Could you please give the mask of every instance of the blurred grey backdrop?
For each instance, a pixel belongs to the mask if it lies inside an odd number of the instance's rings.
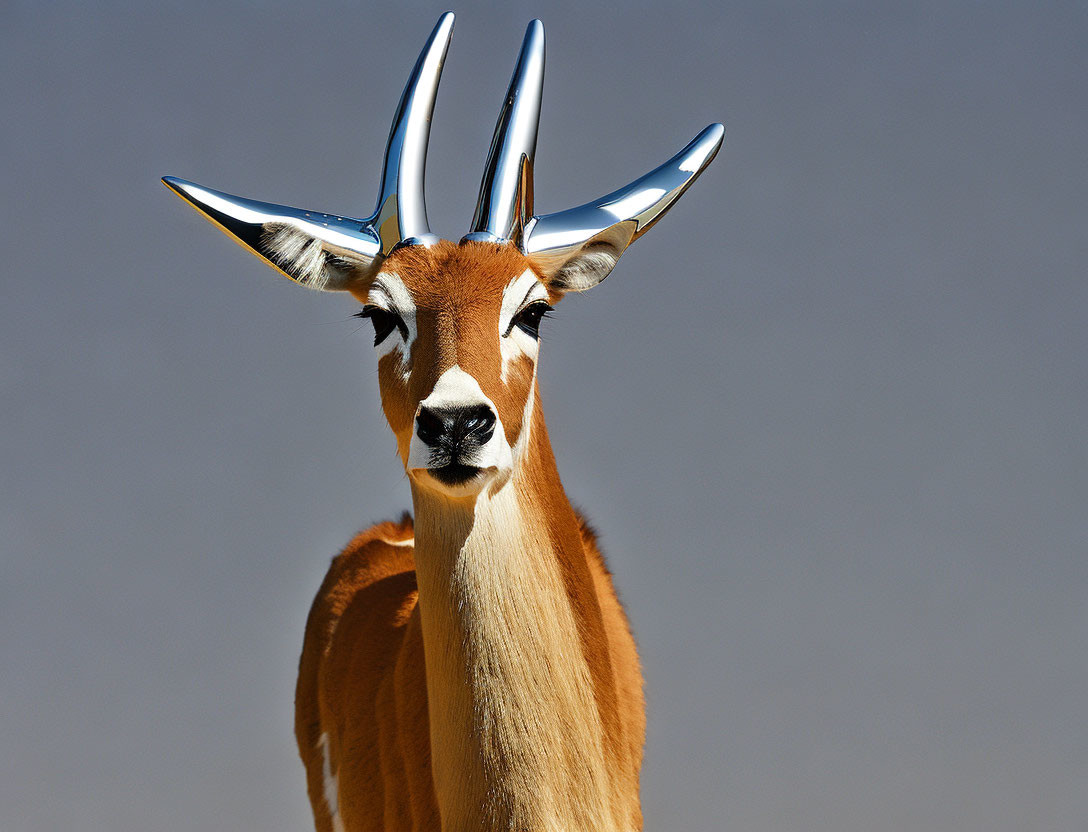
[[[648,682],[649,734],[643,789],[647,830],[1085,830],[1088,826],[1088,283],[1087,279],[1088,8],[1082,3],[751,3],[462,3],[435,116],[427,178],[433,227],[456,240],[467,228],[495,117],[528,19],[544,19],[549,57],[538,159],[538,207],[550,212],[608,191],[664,160],[711,120],[727,124],[726,146],[706,175],[597,290],[565,301],[546,329],[541,372],[546,411],[568,492],[599,526],[640,643]],[[293,683],[305,614],[330,557],[357,529],[409,506],[409,495],[379,405],[373,354],[348,298],[305,292],[242,252],[157,182],[170,173],[251,197],[355,215],[370,212],[392,109],[420,45],[443,7],[429,3],[8,3],[0,11],[3,298],[0,313],[0,827],[4,832],[312,829],[291,731]]]

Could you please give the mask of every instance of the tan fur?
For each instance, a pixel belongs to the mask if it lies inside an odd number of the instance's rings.
[[[405,461],[416,408],[444,371],[455,365],[470,373],[496,407],[510,444],[523,448],[510,474],[491,483],[477,498],[452,499],[411,477],[415,516],[364,530],[334,561],[311,609],[302,656],[296,701],[296,731],[318,832],[338,832],[331,809],[346,832],[413,830],[641,830],[638,783],[645,729],[641,674],[631,632],[592,533],[571,507],[562,489],[545,428],[532,360],[523,356],[502,377],[497,324],[503,286],[529,267],[524,257],[508,246],[444,244],[398,250],[383,267],[399,275],[416,303],[418,332],[407,381],[388,355],[378,364],[383,406]],[[330,774],[335,779],[334,806],[329,803]]]

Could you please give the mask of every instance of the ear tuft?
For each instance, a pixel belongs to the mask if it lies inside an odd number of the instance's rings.
[[[344,290],[352,281],[355,264],[345,258],[326,251],[321,240],[292,225],[281,223],[268,223],[263,227],[262,243],[270,260],[300,284],[315,290],[328,291]]]
[[[621,252],[608,243],[600,243],[588,245],[568,260],[552,275],[547,280],[549,287],[560,292],[583,291],[590,289],[605,279],[617,263]]]
[[[630,242],[634,228],[634,222],[620,222],[595,235],[574,251],[561,251],[557,258],[555,253],[544,252],[528,255],[544,277],[544,282],[553,290],[558,292],[585,291],[597,285],[607,277]]]

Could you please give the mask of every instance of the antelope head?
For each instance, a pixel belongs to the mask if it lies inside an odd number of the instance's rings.
[[[415,65],[396,110],[387,146],[377,204],[373,214],[364,220],[240,198],[173,177],[164,177],[164,183],[230,236],[292,280],[315,290],[351,292],[363,305],[358,315],[373,323],[383,409],[397,440],[399,454],[414,484],[451,498],[468,497],[507,481],[526,457],[536,401],[535,382],[541,320],[566,293],[586,290],[606,278],[625,249],[659,219],[713,159],[723,140],[724,127],[713,123],[667,162],[621,189],[579,207],[540,216],[533,212],[533,167],[544,70],[544,33],[539,20],[529,24],[490,148],[471,230],[459,243],[440,240],[430,232],[424,200],[424,173],[431,115],[455,16],[448,12],[439,19]]]

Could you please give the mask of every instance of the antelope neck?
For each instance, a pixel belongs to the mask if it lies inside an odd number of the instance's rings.
[[[576,517],[560,485],[537,400],[529,448],[513,477],[493,493],[482,493],[474,501],[452,502],[412,485],[415,510],[415,556],[426,669],[434,781],[444,830],[577,829],[617,829],[620,822],[609,758],[611,742],[607,728],[616,707],[611,668],[603,636],[603,623]]]

